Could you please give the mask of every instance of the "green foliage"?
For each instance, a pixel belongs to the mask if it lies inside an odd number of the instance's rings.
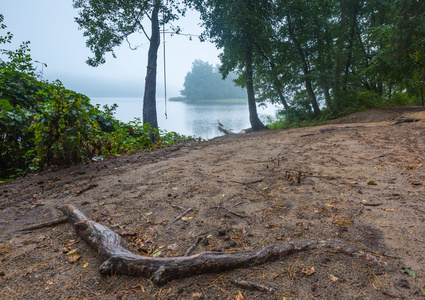
[[[173,133],[157,132],[158,139],[155,144],[149,139],[149,134],[152,130],[149,124],[144,125],[138,120],[127,123],[121,122],[113,118],[113,113],[117,106],[104,107],[105,112],[92,105],[88,97],[65,88],[60,81],[50,83],[39,80],[34,73],[32,61],[29,55],[28,43],[24,43],[20,48],[15,51],[0,49],[0,53],[7,56],[7,60],[0,60],[0,178],[12,178],[17,175],[21,175],[31,171],[57,166],[63,167],[82,162],[88,162],[95,156],[109,157],[120,154],[130,153],[139,150],[148,150],[169,145],[176,142],[194,139]],[[11,33],[0,37],[0,45],[11,41]],[[2,22],[2,17],[0,14],[0,29],[6,28]]]
[[[314,112],[312,108],[311,104],[305,92],[299,92],[294,98],[293,104],[290,108],[283,110],[279,111],[277,115],[277,121],[271,123],[269,126],[270,129],[288,129],[301,127],[305,126],[309,126],[315,122]]]
[[[31,121],[31,112],[23,108],[18,105],[13,107],[7,99],[1,99],[0,112],[0,178],[5,178],[7,175],[26,170],[29,157],[28,157],[27,152],[33,147],[32,136],[26,131]]]
[[[391,98],[387,98],[385,102],[386,106],[402,106],[417,105],[421,105],[420,100],[419,98],[412,96],[405,92],[397,92],[392,95]]]
[[[29,129],[34,135],[34,143],[37,156],[34,162],[37,166],[45,167],[51,164],[56,165],[68,165],[90,160],[88,159],[97,153],[93,146],[93,142],[100,131],[99,125],[92,116],[94,111],[89,111],[94,108],[89,104],[88,98],[82,95],[66,90],[59,81],[54,84],[48,85],[47,94],[49,99],[39,104],[40,112],[34,116],[34,123]],[[45,95],[45,92],[39,90],[39,94]]]
[[[316,114],[315,119],[322,109],[326,117],[335,117],[352,112],[373,107],[404,104],[424,104],[425,82],[425,2],[398,0],[393,1],[371,0],[366,1],[302,0],[278,1],[263,0],[259,1],[187,0],[200,11],[206,30],[204,37],[210,38],[223,52],[220,57],[222,62],[221,71],[225,74],[231,71],[238,71],[240,84],[248,79],[242,71],[246,65],[245,55],[251,44],[254,80],[257,98],[261,101],[280,102],[288,109],[289,120],[296,110],[294,120],[304,119],[303,112],[296,98],[300,92],[305,94]]]
[[[221,74],[213,66],[206,62],[199,60],[195,60],[192,65],[192,70],[186,74],[184,84],[184,88],[180,94],[190,101],[214,100],[219,99],[242,98],[246,98],[246,91],[240,87],[236,87],[233,80],[236,76],[235,74],[231,74],[225,79],[223,79]]]

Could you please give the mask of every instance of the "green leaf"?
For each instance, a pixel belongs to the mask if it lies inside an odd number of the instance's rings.
[[[413,270],[409,269],[403,269],[401,272],[404,274],[408,274],[409,276],[416,277],[416,274]]]
[[[10,103],[8,100],[4,99],[0,99],[0,107],[7,111],[9,111],[13,109],[14,108]]]

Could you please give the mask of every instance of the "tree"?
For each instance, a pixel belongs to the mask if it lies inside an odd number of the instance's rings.
[[[216,99],[212,94],[211,96],[212,88],[212,82],[214,78],[213,66],[206,62],[199,60],[195,60],[192,65],[192,71],[188,72],[185,78],[184,85],[184,89],[180,92],[183,96],[192,101],[197,100]]]
[[[148,59],[143,102],[143,124],[149,123],[152,129],[150,136],[153,141],[155,140],[154,129],[158,127],[156,108],[156,88],[157,66],[157,53],[160,41],[160,23],[166,23],[172,20],[176,20],[179,17],[172,11],[176,10],[183,13],[179,8],[179,2],[170,0],[165,6],[161,0],[137,0],[133,1],[119,0],[74,0],[73,3],[74,8],[79,9],[79,15],[76,20],[80,27],[85,29],[84,36],[89,37],[86,43],[95,56],[88,59],[87,63],[92,66],[96,66],[105,63],[105,54],[109,52],[116,58],[113,49],[128,40],[128,36],[136,32],[142,32],[149,41]],[[151,28],[151,32],[149,36],[142,22],[146,16],[150,20]],[[163,14],[163,18],[160,22],[159,15],[161,11]]]
[[[223,52],[220,57],[222,64],[219,71],[226,77],[232,71],[238,71],[239,77],[238,84],[246,88],[249,108],[249,115],[252,131],[260,130],[268,128],[260,121],[257,113],[254,86],[254,81],[255,37],[261,33],[259,14],[255,12],[267,1],[239,0],[234,1],[216,0],[188,0],[187,2],[193,5],[201,14],[201,18],[206,30],[204,36],[212,40],[218,48],[222,48]]]
[[[232,78],[235,78],[235,74],[231,73],[225,80],[218,71],[219,66],[215,68],[210,64],[201,60],[195,60],[192,65],[192,70],[186,74],[184,84],[184,88],[181,92],[182,96],[186,97],[189,101],[206,100],[228,99],[237,98],[244,98],[244,90],[236,86]]]

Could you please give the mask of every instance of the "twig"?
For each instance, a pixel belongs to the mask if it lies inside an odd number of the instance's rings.
[[[261,182],[267,178],[274,169],[275,167],[280,165],[280,159],[278,159],[278,156],[283,152],[279,152],[275,157],[269,158],[271,159],[267,162],[273,163],[273,166],[269,167],[267,166],[269,169],[266,175],[263,177],[259,179],[247,182],[243,182],[232,180],[229,181],[229,182],[241,184],[246,185],[257,183]],[[275,162],[276,160],[276,158],[277,160],[277,163]]]
[[[87,191],[98,186],[98,184],[92,184],[90,185],[85,188],[84,188],[76,193],[77,197],[78,196]]]
[[[199,173],[202,177],[207,177],[209,176],[204,173],[198,170],[195,172]]]
[[[246,218],[247,216],[242,215],[231,210],[226,207],[222,206],[216,206],[211,208],[221,209],[220,208],[227,210],[230,213],[242,218]]]
[[[262,178],[257,180],[246,182],[242,182],[233,180],[229,180],[229,182],[245,185],[251,184],[258,183],[262,181],[266,178],[268,177],[266,176]]]
[[[360,204],[362,204],[360,208],[354,216],[357,217],[363,212],[364,208],[364,204],[362,203]]]
[[[381,205],[384,203],[361,203],[365,206],[367,206],[376,207]]]
[[[47,222],[34,225],[23,228],[18,230],[19,231],[27,231],[44,228],[46,227],[50,227],[58,225],[65,223],[69,221],[68,217],[62,217],[62,218],[55,220]]]
[[[170,204],[171,207],[176,208],[183,210],[185,210],[187,209],[181,206]]]
[[[303,137],[317,135],[314,133],[310,133],[302,135],[299,137]]]
[[[190,209],[187,209],[182,213],[175,218],[168,226],[167,224],[166,230],[169,230],[172,224],[173,224],[183,217],[184,216],[191,211],[192,211],[192,208],[188,208]]]
[[[198,236],[194,243],[193,243],[185,253],[184,256],[190,256],[190,255],[195,249],[199,244],[200,242],[203,238],[202,236]]]
[[[259,284],[252,282],[244,280],[232,280],[232,283],[237,286],[241,288],[245,288],[245,289],[261,291],[266,292],[275,293],[279,291],[277,290],[269,287],[265,285]]]

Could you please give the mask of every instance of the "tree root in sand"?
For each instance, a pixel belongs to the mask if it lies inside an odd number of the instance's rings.
[[[117,274],[150,278],[156,285],[162,285],[174,279],[206,273],[218,272],[231,269],[255,266],[269,261],[273,261],[297,252],[315,249],[326,249],[365,259],[379,265],[384,264],[375,256],[347,245],[337,240],[326,240],[322,241],[312,240],[306,240],[294,241],[283,244],[272,244],[260,249],[224,253],[220,252],[205,252],[197,255],[165,258],[148,257],[134,254],[127,249],[127,245],[124,239],[116,233],[108,228],[87,218],[81,211],[71,204],[59,207],[73,225],[80,236],[101,254],[102,258],[106,259],[99,268],[100,273],[104,275]]]

